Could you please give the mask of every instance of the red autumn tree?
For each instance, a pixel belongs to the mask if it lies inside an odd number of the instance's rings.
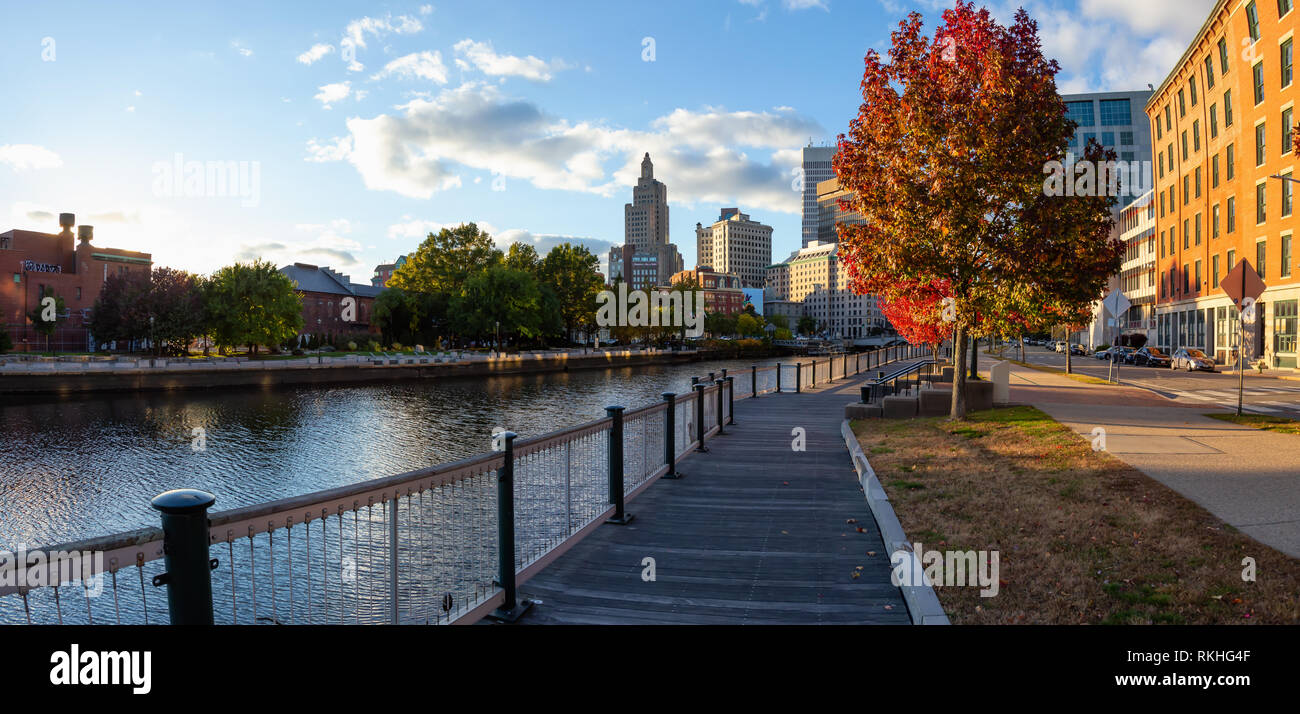
[[[932,39],[922,34],[922,16],[912,12],[892,35],[887,61],[873,49],[866,53],[860,112],[840,138],[833,165],[841,186],[851,193],[843,208],[858,212],[864,222],[839,225],[840,255],[849,268],[852,289],[860,293],[879,292],[890,302],[907,296],[906,287],[945,281],[951,293],[956,367],[950,417],[965,417],[966,345],[970,334],[1005,327],[1014,315],[1037,315],[1050,306],[1089,304],[1099,297],[1108,276],[1118,269],[1123,246],[1108,238],[1113,197],[1097,190],[1068,196],[1049,190],[1043,174],[1054,164],[1059,167],[1074,129],[1054,83],[1060,66],[1042,55],[1036,25],[1022,9],[1008,28],[997,24],[987,10],[959,0],[954,8],[945,11]],[[1099,163],[1109,158],[1091,141],[1082,158]]]
[[[936,350],[938,345],[952,336],[952,323],[942,320],[944,299],[951,297],[945,281],[936,281],[925,285],[909,284],[897,284],[889,286],[882,286],[876,291],[878,307],[902,337],[912,344],[925,344]]]

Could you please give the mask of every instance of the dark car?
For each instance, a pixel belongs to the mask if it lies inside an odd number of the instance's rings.
[[[1087,351],[1082,345],[1076,344],[1070,344],[1070,351],[1072,355],[1076,355],[1083,356],[1087,355]]]
[[[1130,362],[1130,356],[1135,352],[1131,347],[1123,346],[1113,346],[1100,355],[1101,359],[1112,361],[1117,361],[1121,363]]]
[[[1157,347],[1147,346],[1140,349],[1132,355],[1130,361],[1134,364],[1139,366],[1166,367],[1170,365],[1172,358]]]
[[[1171,369],[1201,370],[1215,372],[1215,362],[1200,350],[1192,348],[1181,348],[1175,352],[1170,364]]]

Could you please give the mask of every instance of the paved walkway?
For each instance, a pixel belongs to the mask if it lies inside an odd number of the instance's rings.
[[[1011,365],[1010,400],[1033,405],[1090,441],[1094,427],[1104,427],[1108,452],[1197,503],[1251,537],[1293,557],[1300,557],[1300,436],[1265,431],[1208,418],[1204,414],[1223,410],[1214,404],[1181,404],[1141,388],[1085,384],[1067,377]]]
[[[534,624],[910,624],[901,592],[889,582],[890,560],[860,488],[840,431],[844,404],[857,399],[859,379],[850,379],[804,394],[768,395],[735,403],[736,424],[708,443],[709,453],[696,453],[679,463],[685,479],[658,481],[627,506],[636,519],[628,526],[604,525],[519,588],[521,596],[542,601],[520,623]],[[792,451],[793,428],[806,429],[806,451]],[[643,581],[643,558],[655,560],[656,580]]]

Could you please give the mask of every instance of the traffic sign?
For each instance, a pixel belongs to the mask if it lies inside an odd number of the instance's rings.
[[[1131,306],[1131,301],[1124,295],[1122,291],[1114,290],[1103,300],[1105,307],[1116,320],[1118,324],[1119,317],[1125,313]]]
[[[1252,302],[1258,299],[1266,288],[1265,282],[1244,257],[1224,278],[1220,283],[1222,289],[1239,309],[1246,309],[1242,304],[1243,299],[1250,298]]]

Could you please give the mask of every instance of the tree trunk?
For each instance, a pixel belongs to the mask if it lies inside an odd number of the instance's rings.
[[[953,342],[953,353],[954,363],[952,395],[950,414],[950,419],[957,420],[966,418],[966,403],[964,391],[966,382],[966,338],[965,329],[959,325],[954,329]]]
[[[1065,351],[1065,368],[1066,374],[1072,374],[1071,345],[1069,338],[1070,333],[1067,332],[1066,346]]]

